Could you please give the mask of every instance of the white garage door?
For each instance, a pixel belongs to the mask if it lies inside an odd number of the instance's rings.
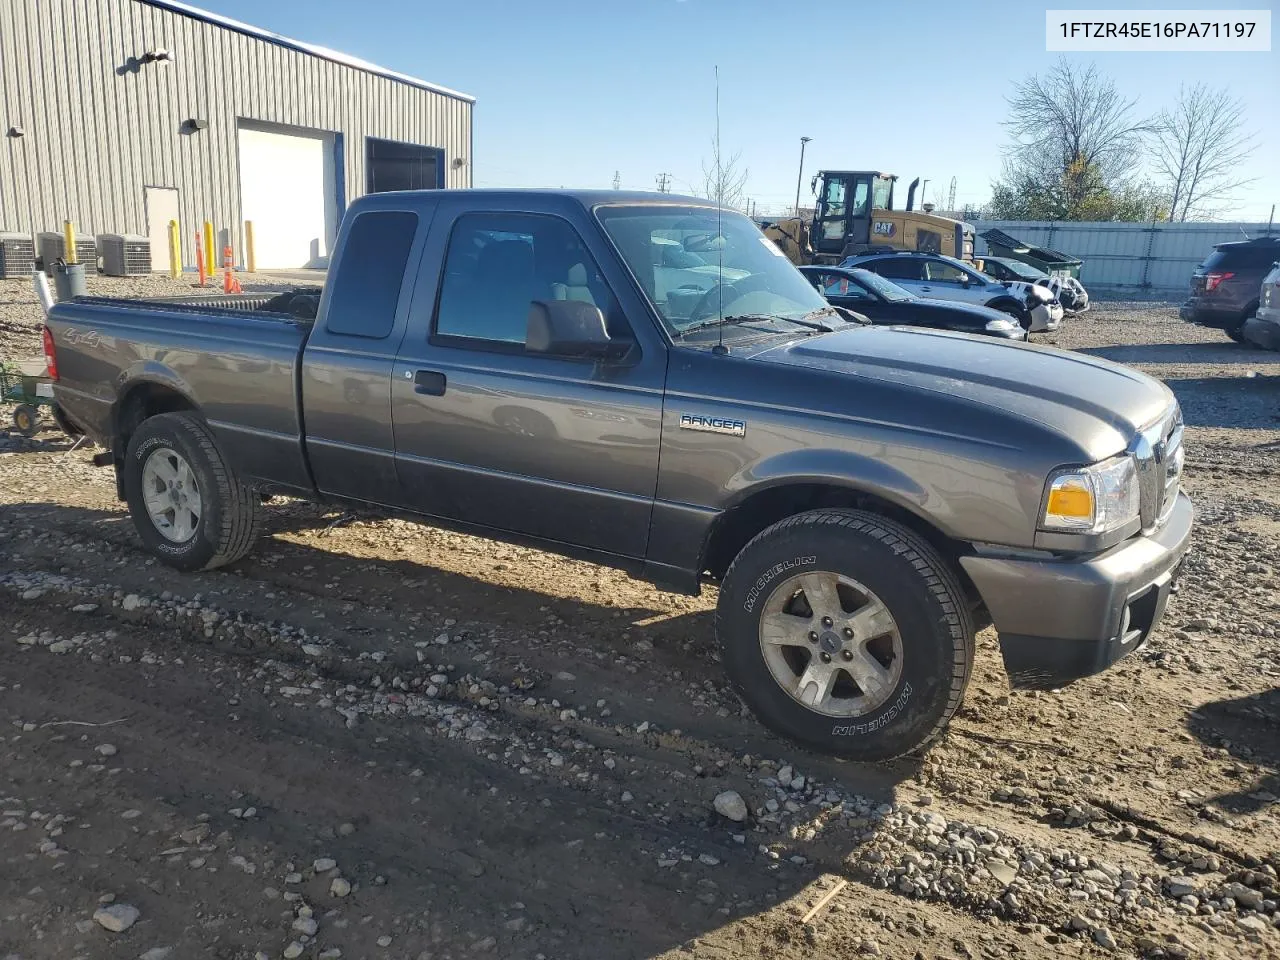
[[[243,218],[253,223],[257,268],[326,267],[330,245],[337,226],[333,135],[244,122],[239,125],[239,156]]]

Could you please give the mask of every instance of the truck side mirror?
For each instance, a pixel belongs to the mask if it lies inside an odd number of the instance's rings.
[[[603,313],[596,305],[574,300],[531,301],[527,324],[526,350],[531,353],[570,358],[591,358],[601,360],[617,360],[625,356],[633,344],[631,340],[613,337],[609,334]]]

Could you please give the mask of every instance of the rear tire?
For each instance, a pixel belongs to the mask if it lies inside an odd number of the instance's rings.
[[[1247,322],[1256,315],[1260,305],[1260,302],[1253,302],[1247,306],[1240,317],[1239,321],[1233,327],[1225,328],[1225,331],[1230,338],[1238,343],[1245,343],[1244,331],[1244,327]]]
[[[926,540],[902,525],[865,511],[821,508],[775,523],[752,540],[735,559],[722,583],[715,625],[729,679],[754,713],[768,728],[829,754],[865,761],[889,759],[917,749],[934,739],[958,709],[971,672],[974,655],[974,625],[963,590],[953,570]]]
[[[261,505],[256,491],[240,481],[226,463],[207,424],[191,413],[168,413],[149,418],[140,425],[131,438],[123,467],[124,490],[133,521],[147,549],[170,566],[186,571],[213,569],[239,560],[251,551],[260,529]],[[199,511],[185,513],[188,519],[195,517],[189,536],[185,528],[156,518],[158,501],[162,501],[166,493],[145,487],[155,482],[155,468],[148,474],[148,464],[157,462],[152,458],[160,458],[159,462],[186,466],[195,488],[193,500]]]

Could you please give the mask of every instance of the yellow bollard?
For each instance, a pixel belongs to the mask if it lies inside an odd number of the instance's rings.
[[[179,236],[179,224],[177,220],[170,220],[168,224],[168,238],[170,262],[170,276],[175,279],[179,277],[182,268],[181,257],[181,250]]]
[[[217,261],[215,257],[214,236],[214,230],[211,222],[205,220],[204,225],[205,264],[210,275],[212,275]]]
[[[256,262],[254,238],[253,222],[249,220],[244,221],[245,233],[245,244],[246,268],[249,273],[256,273]]]
[[[64,253],[64,259],[66,263],[71,264],[77,263],[75,231],[72,220],[64,220],[64,238],[65,242]]]

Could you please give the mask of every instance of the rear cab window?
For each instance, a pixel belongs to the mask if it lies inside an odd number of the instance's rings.
[[[392,332],[408,259],[418,224],[418,215],[405,211],[371,211],[359,215],[349,229],[334,277],[324,327],[329,334],[369,339],[385,339]]]

